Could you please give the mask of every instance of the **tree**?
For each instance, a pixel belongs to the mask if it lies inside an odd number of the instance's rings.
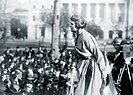
[[[42,27],[45,31],[45,27],[48,25],[50,25],[52,29],[53,25],[53,10],[45,9],[47,10],[42,11],[40,14],[41,20],[43,23]]]
[[[46,9],[40,13],[41,18],[41,22],[42,21],[44,25],[52,25],[53,23],[53,8],[52,10]]]
[[[61,0],[55,0],[54,3],[54,10],[50,11],[52,10],[46,10],[42,12],[41,13],[41,17],[45,17],[45,19],[43,19],[43,26],[50,25],[51,25],[52,31],[51,47],[52,57],[54,59],[58,57],[59,53],[59,27],[60,13],[60,6],[59,8],[60,3],[58,2]]]
[[[88,22],[86,28],[87,31],[91,33],[94,37],[103,38],[103,30],[99,27],[101,26],[96,25],[92,20],[92,22]]]
[[[60,16],[61,14],[60,21],[60,31],[62,32],[63,31],[64,32],[65,42],[65,48],[67,48],[68,43],[67,39],[69,39],[67,37],[69,24],[69,16],[70,18],[69,13],[68,5],[64,5],[64,7],[61,11]]]
[[[1,31],[0,32],[3,32],[1,40],[2,40],[5,45],[6,40],[8,39],[7,34],[7,22],[8,22],[10,21],[6,18],[8,18],[7,15],[6,11],[7,9],[7,0],[0,0],[0,5],[1,3],[0,8],[0,27],[1,25],[0,29]]]
[[[52,36],[53,34],[52,39],[52,46],[51,47],[52,51],[52,55],[53,59],[55,59],[59,57],[59,36],[60,28],[59,30],[60,16],[60,0],[55,0],[54,3],[54,10],[53,23],[53,27]]]

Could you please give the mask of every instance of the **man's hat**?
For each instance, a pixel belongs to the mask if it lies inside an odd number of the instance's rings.
[[[113,45],[118,44],[120,45],[122,41],[120,38],[117,37],[113,39]]]

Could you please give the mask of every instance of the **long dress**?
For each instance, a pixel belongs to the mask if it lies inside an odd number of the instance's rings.
[[[101,93],[102,83],[102,76],[106,76],[107,74],[106,65],[106,61],[105,63],[104,57],[98,46],[98,45],[94,37],[89,33],[86,30],[82,29],[81,31],[80,29],[80,33],[77,37],[75,43],[75,48],[77,52],[78,57],[79,55],[78,61],[76,65],[76,68],[78,73],[78,77],[79,79],[78,84],[75,90],[74,95],[103,95],[103,93]],[[107,93],[105,94],[108,95],[117,95],[115,94]]]

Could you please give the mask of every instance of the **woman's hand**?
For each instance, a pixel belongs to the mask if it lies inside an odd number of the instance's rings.
[[[103,95],[104,89],[106,86],[106,78],[103,78],[102,80],[102,84],[100,90],[100,94]]]
[[[106,78],[102,79],[102,85],[105,85],[106,87]]]

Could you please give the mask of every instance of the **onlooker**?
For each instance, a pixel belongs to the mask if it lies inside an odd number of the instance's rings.
[[[127,44],[128,43],[124,40],[119,39],[121,38],[116,37],[113,41],[114,45],[113,43],[115,49],[116,49],[114,56],[114,65],[112,70],[113,80],[115,81],[116,85],[116,87],[118,91],[120,94],[121,95],[132,95],[133,91],[132,93],[132,89],[131,87],[132,85],[129,78],[130,76],[128,69],[129,67],[126,63],[125,59],[126,57],[124,55],[125,52],[123,52],[123,45]]]
[[[113,41],[113,45],[116,51],[115,50],[114,57],[114,63],[113,61],[114,64],[112,72],[113,78],[115,82],[116,82],[118,78],[118,74],[120,73],[120,69],[124,66],[124,62],[125,62],[123,55],[123,47],[121,45],[122,40],[120,38],[116,37]]]

